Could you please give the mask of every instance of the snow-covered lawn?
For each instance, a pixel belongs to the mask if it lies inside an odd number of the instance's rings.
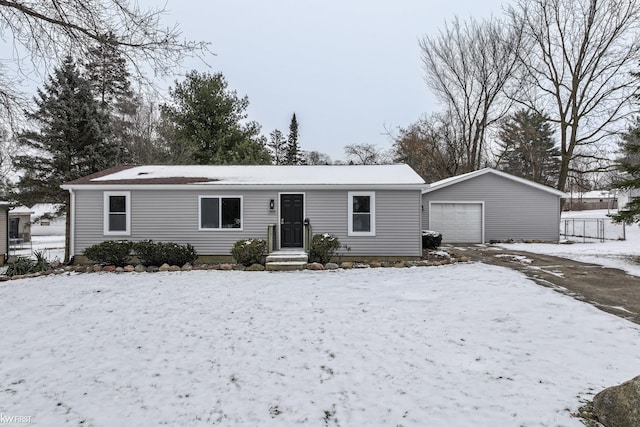
[[[31,416],[32,425],[47,426],[80,425],[87,426],[212,425],[267,426],[299,425],[320,426],[581,426],[570,414],[595,392],[640,374],[640,326],[533,283],[515,271],[482,264],[458,264],[441,267],[279,273],[222,271],[167,273],[93,274],[45,277],[0,283],[2,342],[0,349],[0,412],[7,416]]]
[[[499,246],[508,249],[559,256],[583,262],[598,264],[608,267],[621,269],[632,275],[640,276],[640,227],[636,224],[626,225],[626,240],[609,240],[602,242],[594,239],[583,243],[581,238],[570,244],[532,244],[528,243],[500,244]],[[607,216],[607,210],[594,210],[590,211],[563,212],[562,218],[606,218],[607,223],[611,221]]]

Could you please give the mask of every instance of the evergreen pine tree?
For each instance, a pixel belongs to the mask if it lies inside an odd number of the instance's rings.
[[[272,161],[263,141],[259,136],[261,127],[255,122],[244,122],[247,117],[245,111],[248,106],[248,97],[238,98],[236,92],[227,89],[227,83],[223,75],[219,73],[212,75],[193,71],[186,76],[185,82],[176,82],[176,86],[170,91],[173,103],[162,105],[162,116],[167,126],[165,130],[173,140],[169,146],[169,151],[177,156],[185,156],[180,159],[180,163],[207,164],[268,164]]]
[[[498,168],[508,173],[546,185],[552,186],[556,183],[560,168],[560,152],[553,139],[553,132],[547,118],[542,115],[526,110],[519,110],[502,123],[499,132],[500,144],[502,148],[502,155],[498,163]]]
[[[90,82],[94,95],[98,100],[103,111],[109,114],[113,140],[112,144],[121,146],[119,150],[123,157],[117,160],[121,163],[127,163],[128,159],[126,155],[129,148],[133,143],[132,127],[139,103],[136,99],[132,90],[130,81],[131,75],[127,67],[127,62],[114,40],[114,35],[111,33],[104,36],[102,42],[98,44],[89,50],[89,57],[84,66],[86,79]]]
[[[640,116],[636,121],[635,125],[623,136],[622,149],[623,154],[619,162],[619,168],[624,174],[624,178],[615,183],[615,188],[628,189],[640,189]],[[632,197],[627,206],[619,210],[618,213],[611,216],[615,222],[621,222],[632,223],[636,222],[640,223],[640,197]]]
[[[45,85],[43,90],[39,89],[35,101],[37,108],[35,112],[28,114],[28,118],[34,122],[38,130],[23,132],[18,137],[18,142],[25,153],[16,157],[15,162],[16,169],[24,171],[13,197],[23,204],[29,206],[39,202],[62,203],[67,205],[67,242],[64,260],[68,260],[69,218],[69,208],[68,193],[60,188],[61,184],[96,172],[114,165],[119,154],[118,147],[111,144],[109,119],[95,99],[88,81],[82,77],[72,58],[67,57],[59,68],[55,69]]]
[[[298,144],[298,124],[295,112],[293,114],[290,123],[289,128],[288,143],[287,145],[286,162],[287,165],[298,165],[302,163],[300,148]]]

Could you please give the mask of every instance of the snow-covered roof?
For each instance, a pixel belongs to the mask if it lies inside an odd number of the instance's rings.
[[[591,190],[593,191],[581,192],[575,192],[570,195],[574,199],[597,199],[616,198],[618,191],[602,190]]]
[[[14,208],[10,210],[10,214],[17,215],[30,215],[34,213],[31,208],[22,205],[21,206],[17,206]]]
[[[113,168],[63,185],[65,189],[112,186],[173,186],[182,185],[191,186],[236,187],[245,186],[310,186],[314,187],[321,186],[367,186],[371,187],[384,186],[394,186],[418,188],[424,187],[424,180],[406,164],[397,165],[355,165],[311,166],[207,166],[193,165],[185,166],[163,165],[139,166]]]
[[[490,168],[486,168],[448,178],[429,184],[422,192],[424,194],[458,183],[489,173],[518,182],[525,185],[556,195],[563,198],[568,198],[569,195],[561,191],[523,178],[517,177],[507,173]]]

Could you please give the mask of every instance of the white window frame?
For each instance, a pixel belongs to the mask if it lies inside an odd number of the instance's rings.
[[[198,230],[201,231],[225,231],[223,232],[243,231],[244,223],[244,209],[243,196],[239,195],[200,195],[198,199]],[[224,228],[220,227],[216,228],[202,227],[202,200],[205,199],[215,199],[215,198],[219,199],[218,208],[218,213],[221,226],[222,218],[222,199],[225,198],[231,199],[234,198],[240,200],[240,228]]]
[[[375,213],[376,209],[375,198],[375,192],[365,191],[360,191],[356,192],[348,192],[348,236],[376,236],[376,222]],[[361,231],[353,231],[353,196],[370,196],[370,231],[365,232]]]
[[[113,236],[129,236],[131,233],[131,191],[105,191],[103,194],[103,234]],[[109,211],[110,205],[110,196],[125,196],[125,226],[127,228],[123,231],[112,231],[109,229],[110,223],[110,216],[111,212]]]

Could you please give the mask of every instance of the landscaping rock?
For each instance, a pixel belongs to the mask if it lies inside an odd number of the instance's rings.
[[[122,267],[117,267],[115,270],[116,273],[121,273],[125,272],[124,268]]]
[[[11,280],[11,277],[9,276],[4,275],[0,275],[0,282],[2,282],[6,281]]]
[[[247,268],[243,265],[239,264],[236,264],[232,266],[232,269],[238,271],[245,271],[246,269]]]
[[[148,266],[146,269],[146,271],[150,273],[154,273],[159,271],[159,267],[157,266]]]
[[[220,264],[219,267],[220,270],[232,270],[232,268],[233,268],[231,264],[226,263],[224,264]]]
[[[313,263],[309,263],[306,265],[306,269],[311,270],[323,270],[325,269],[323,265],[320,263],[315,262]]]
[[[246,271],[264,271],[265,269],[265,267],[263,265],[259,264],[253,264],[247,268],[246,267]]]
[[[101,268],[103,267],[99,265],[95,265],[90,269],[94,272],[101,272],[103,268]]]
[[[76,269],[72,266],[65,266],[64,269],[65,272],[71,272],[75,270]]]
[[[189,271],[193,270],[193,266],[189,263],[184,264],[181,269],[183,271]]]
[[[396,268],[405,268],[406,266],[404,262],[400,261],[400,262],[395,263],[393,267]]]
[[[56,269],[62,267],[62,264],[58,261],[52,261],[50,264],[50,266],[54,269]]]
[[[181,267],[180,267],[176,265],[172,265],[171,267],[170,265],[169,271],[174,272],[181,271]]]
[[[135,267],[132,265],[127,265],[123,268],[125,272],[131,272],[135,271]]]
[[[102,269],[102,271],[107,272],[114,272],[116,269],[116,267],[112,265],[108,265],[110,266],[104,266]]]
[[[158,268],[158,271],[165,272],[170,270],[170,268],[169,264],[165,263]]]
[[[195,266],[194,265],[193,270],[201,271],[199,270],[209,270],[210,268],[211,267],[207,264],[199,264]]]
[[[83,273],[87,272],[87,267],[85,266],[76,266],[75,268],[74,266],[74,271],[78,273]]]
[[[326,270],[335,270],[339,268],[340,268],[338,264],[334,263],[328,263],[324,266]]]
[[[25,276],[23,275],[13,275],[15,276],[11,276],[11,280],[17,280],[25,278]]]
[[[137,272],[145,272],[148,270],[141,264],[139,264],[135,266],[134,271]]]
[[[353,267],[353,263],[351,262],[345,262],[347,261],[340,263],[340,268],[345,269],[352,269]]]
[[[369,268],[369,264],[365,263],[354,263],[353,266],[355,268],[361,269],[364,268]]]
[[[602,391],[595,396],[593,400],[593,411],[598,421],[606,427],[625,427],[640,426],[640,375],[632,379],[617,386],[610,387]]]
[[[389,268],[394,266],[395,264],[394,262],[388,261],[384,261],[380,263],[383,268]]]
[[[369,263],[369,266],[372,268],[378,268],[382,267],[382,264],[380,262],[376,261],[373,261]]]

